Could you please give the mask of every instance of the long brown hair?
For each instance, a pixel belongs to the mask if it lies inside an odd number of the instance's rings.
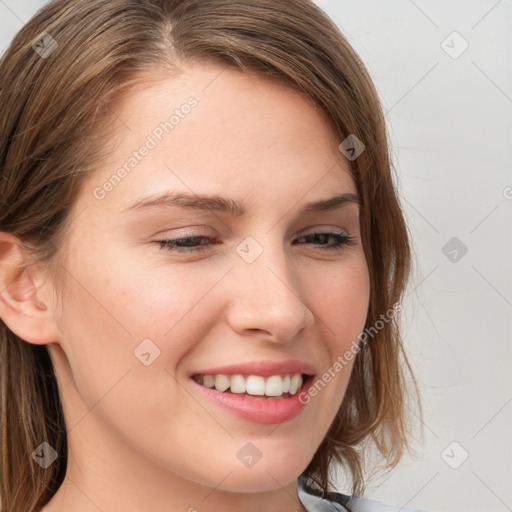
[[[366,149],[350,164],[362,202],[361,221],[362,240],[370,275],[370,303],[366,326],[370,328],[401,300],[410,270],[410,253],[408,233],[395,188],[382,109],[372,81],[360,59],[329,17],[310,0],[53,0],[42,8],[17,34],[0,61],[0,202],[0,230],[18,237],[33,259],[53,265],[56,280],[59,272],[55,262],[70,219],[68,214],[84,178],[108,152],[107,128],[113,104],[135,84],[179,69],[179,65],[195,59],[274,77],[312,100],[329,122],[341,142],[350,134],[364,143]],[[4,512],[37,511],[49,501],[64,479],[67,461],[67,437],[57,382],[46,347],[22,341],[0,321],[1,422],[0,491]],[[410,443],[406,410],[409,393],[406,377],[410,377],[420,407],[418,388],[400,338],[397,314],[387,321],[358,352],[344,401],[329,431],[304,474],[326,491],[331,484],[330,467],[338,460],[352,476],[352,493],[361,495],[365,486],[365,447],[370,444],[377,448],[388,469],[395,466]],[[44,470],[30,456],[44,439],[59,453],[57,460]],[[32,44],[43,37],[51,52],[43,56]]]

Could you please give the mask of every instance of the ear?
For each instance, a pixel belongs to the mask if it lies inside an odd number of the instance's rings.
[[[0,317],[9,329],[21,339],[34,344],[46,344],[53,343],[60,339],[60,333],[54,317],[53,305],[50,301],[50,290],[51,283],[42,265],[38,264],[25,248],[18,238],[8,233],[0,232]]]

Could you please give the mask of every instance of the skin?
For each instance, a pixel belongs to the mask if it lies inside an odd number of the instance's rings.
[[[352,202],[334,210],[302,216],[297,213],[305,203],[356,190],[349,163],[336,147],[341,142],[315,107],[296,92],[267,78],[196,63],[186,65],[181,76],[136,88],[116,110],[115,146],[106,163],[88,177],[73,208],[69,234],[59,252],[59,269],[63,280],[61,301],[47,269],[33,264],[26,273],[14,272],[23,254],[13,237],[2,232],[0,257],[3,281],[0,314],[8,327],[29,343],[47,344],[56,371],[68,430],[69,456],[66,480],[42,512],[186,511],[302,511],[294,482],[309,464],[342,402],[353,361],[319,392],[296,418],[274,426],[247,421],[197,395],[188,376],[192,370],[256,360],[300,359],[314,365],[317,377],[334,364],[363,330],[369,301],[369,274],[360,238],[358,205]],[[239,218],[226,213],[194,211],[171,205],[122,212],[143,195],[171,190],[224,195],[246,204],[247,213]],[[198,105],[134,169],[101,200],[93,194],[142,144],[154,128],[193,95]],[[220,243],[203,246],[205,252],[178,254],[159,247],[158,240],[183,237],[186,230],[193,236],[211,236]],[[324,249],[335,241],[309,238],[294,246],[291,242],[316,230],[351,234],[353,243],[337,251]],[[264,250],[250,265],[234,250],[247,237],[253,237]],[[132,352],[147,337],[160,349],[160,355],[147,367]],[[261,459],[249,469],[242,464],[236,454],[249,440],[261,451]]]

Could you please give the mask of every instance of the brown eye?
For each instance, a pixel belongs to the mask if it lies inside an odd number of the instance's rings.
[[[350,236],[343,233],[329,232],[315,232],[303,236],[295,240],[302,240],[306,239],[313,240],[311,243],[321,246],[321,250],[339,250],[353,242],[353,237]],[[333,239],[335,243],[328,245],[328,244],[329,239]]]
[[[160,243],[160,248],[180,253],[186,253],[203,251],[206,244],[201,244],[200,241],[203,240],[211,240],[213,238],[202,235],[196,236],[190,236],[173,239],[160,240],[155,243]]]

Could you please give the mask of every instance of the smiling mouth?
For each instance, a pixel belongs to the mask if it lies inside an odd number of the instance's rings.
[[[220,393],[234,394],[242,397],[254,399],[278,400],[289,398],[295,395],[310,377],[305,374],[296,373],[292,374],[274,375],[266,377],[258,375],[227,375],[223,374],[211,375],[194,374],[191,378],[197,383]]]

